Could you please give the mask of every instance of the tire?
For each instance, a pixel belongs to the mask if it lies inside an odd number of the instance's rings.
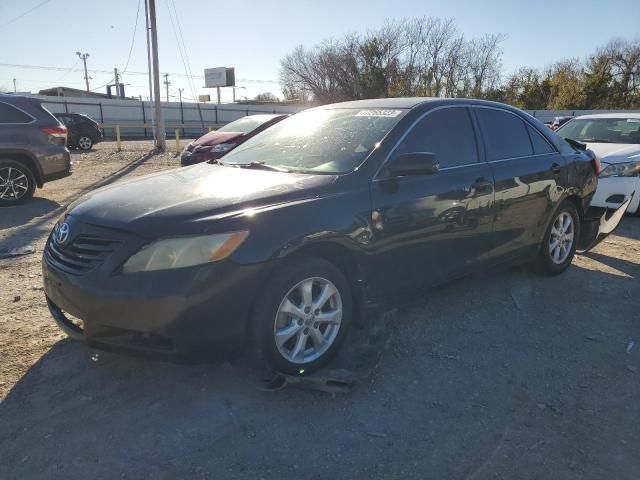
[[[36,185],[36,181],[33,173],[29,167],[22,163],[14,160],[6,159],[0,159],[0,206],[7,206],[19,204],[29,199],[33,196]]]
[[[78,149],[85,151],[89,151],[93,147],[93,143],[94,143],[91,137],[84,135],[79,137],[76,143]]]
[[[352,320],[353,304],[349,283],[341,271],[329,262],[313,257],[300,257],[288,262],[275,273],[255,306],[252,321],[259,356],[273,370],[288,374],[298,374],[308,373],[318,369],[332,359],[339,349],[348,331]],[[305,300],[303,292],[311,290],[311,302]],[[325,291],[327,295],[322,302],[322,295]]]
[[[537,269],[542,273],[549,275],[558,275],[567,269],[573,260],[580,235],[580,225],[579,216],[575,206],[571,201],[564,201],[554,214],[545,234],[536,263]]]

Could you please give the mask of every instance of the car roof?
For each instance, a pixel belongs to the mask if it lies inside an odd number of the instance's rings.
[[[237,120],[243,119],[246,118],[250,118],[261,117],[265,119],[265,120],[269,120],[275,118],[282,117],[290,115],[291,114],[286,113],[282,113],[270,114],[264,113],[266,114],[254,114],[238,118]]]
[[[484,100],[464,98],[430,97],[399,97],[397,98],[388,98],[361,100],[343,102],[324,105],[316,108],[317,109],[348,108],[346,109],[411,109],[430,104],[453,105],[457,104],[493,106],[502,108],[513,109],[513,107],[502,103]]]
[[[609,118],[610,119],[625,119],[629,118],[636,119],[640,119],[640,113],[634,113],[628,112],[630,113],[607,113],[595,114],[583,115],[575,117],[575,119],[596,119],[600,118],[605,119]]]

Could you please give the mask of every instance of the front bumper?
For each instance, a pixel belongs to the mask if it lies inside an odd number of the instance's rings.
[[[260,275],[260,265],[242,266],[228,260],[219,263],[166,271],[144,272],[125,275],[111,272],[112,262],[108,261],[96,269],[80,274],[67,273],[53,266],[45,255],[42,262],[44,290],[51,313],[60,327],[72,337],[97,347],[191,358],[214,357],[240,346],[246,337],[248,321]],[[69,315],[81,320],[80,325],[72,323]]]
[[[622,202],[621,198],[635,193],[634,197],[629,205],[627,209],[628,214],[637,212],[640,205],[640,177],[606,177],[604,178],[599,178],[596,192],[592,200],[591,205],[596,207],[611,208],[617,208]]]

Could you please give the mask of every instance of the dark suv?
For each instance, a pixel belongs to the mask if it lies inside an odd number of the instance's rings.
[[[65,177],[71,174],[71,163],[69,151],[66,147],[67,128],[42,106],[40,100],[28,97],[0,94],[0,206],[4,206],[17,204],[33,196],[36,186],[41,187],[46,182]]]
[[[91,149],[93,145],[102,141],[102,133],[97,122],[85,115],[76,113],[59,113],[54,116],[67,127],[68,133],[67,144],[69,148],[77,148],[81,150],[87,151]]]

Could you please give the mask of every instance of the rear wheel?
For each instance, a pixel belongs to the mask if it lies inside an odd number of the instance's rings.
[[[319,368],[330,360],[337,352],[347,332],[352,316],[352,299],[349,284],[344,275],[333,265],[321,259],[312,257],[299,257],[294,263],[290,262],[278,271],[258,302],[254,314],[254,323],[256,331],[258,347],[262,357],[274,370],[291,374],[307,373]]]
[[[14,160],[4,159],[0,159],[0,206],[6,206],[18,204],[32,197],[35,190],[35,178],[31,170],[24,164]]]
[[[87,151],[91,149],[93,145],[93,140],[88,136],[82,136],[78,138],[77,144],[78,148],[84,151]]]
[[[574,204],[569,201],[564,201],[554,214],[552,221],[547,230],[541,247],[537,261],[538,268],[544,273],[551,275],[556,275],[566,270],[571,263],[574,257],[580,233],[580,229],[579,216]]]

